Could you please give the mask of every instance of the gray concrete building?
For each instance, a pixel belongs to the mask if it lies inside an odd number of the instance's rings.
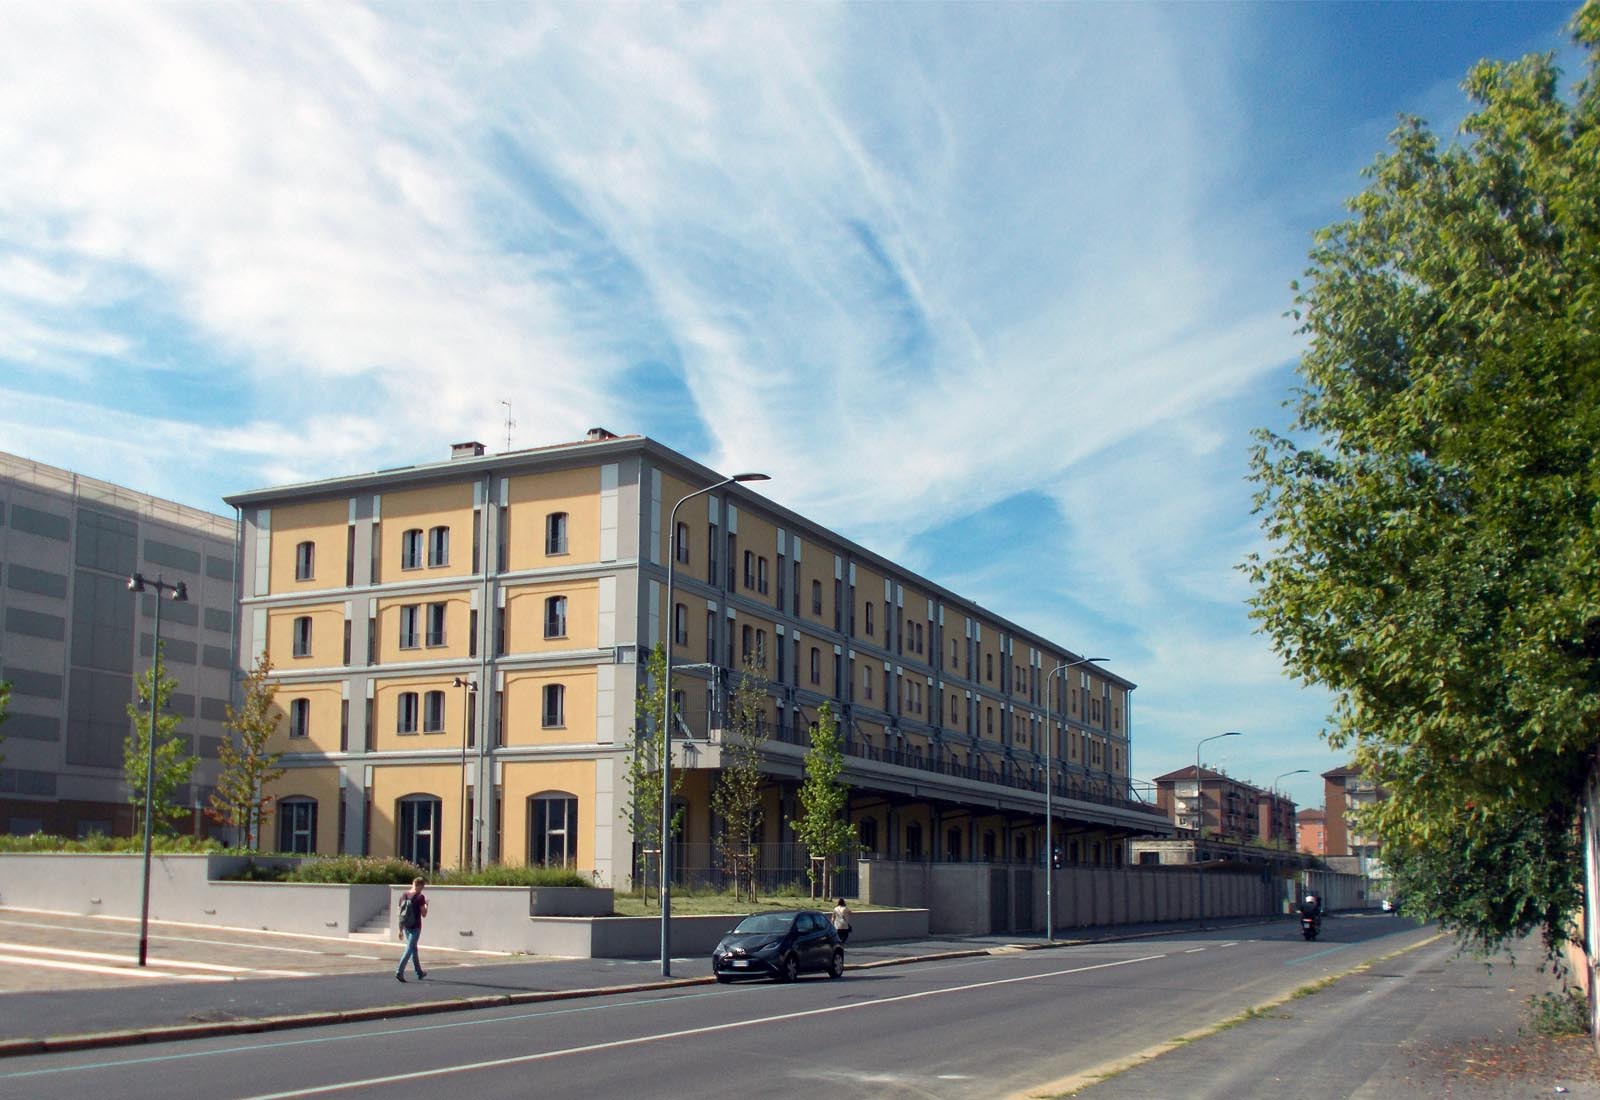
[[[178,684],[167,709],[180,717],[179,731],[199,758],[191,783],[178,797],[193,808],[190,829],[209,832],[201,813],[217,776],[217,751],[234,681],[235,521],[0,451],[0,678],[12,684],[9,716],[0,728],[0,833],[23,834],[42,831],[74,837],[131,832],[133,818],[123,774],[123,742],[132,729],[126,706],[136,699],[136,678],[151,667],[155,594],[129,592],[128,577],[136,572],[187,585],[187,602],[162,602],[161,630],[166,666]]]

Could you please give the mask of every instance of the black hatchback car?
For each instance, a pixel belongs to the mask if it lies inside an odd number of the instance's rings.
[[[745,918],[718,943],[712,954],[712,968],[718,982],[726,983],[738,978],[752,976],[767,977],[782,982],[792,981],[804,972],[825,972],[832,978],[840,978],[844,969],[844,950],[832,923],[824,913],[812,910],[792,910],[754,914]]]

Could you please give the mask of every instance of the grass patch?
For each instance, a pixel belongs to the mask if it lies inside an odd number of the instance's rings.
[[[740,915],[779,909],[816,909],[826,912],[832,909],[832,899],[813,898],[807,895],[785,894],[761,895],[756,903],[735,897],[728,891],[691,890],[683,891],[676,888],[672,891],[671,903],[673,915]],[[659,916],[658,894],[651,892],[644,895],[618,892],[614,898],[614,913],[620,916]],[[876,907],[859,905],[852,901],[851,907],[855,912]]]
[[[1548,992],[1528,997],[1525,1003],[1528,1016],[1528,1027],[1533,1033],[1546,1038],[1557,1038],[1589,1034],[1589,1016],[1587,1003],[1581,991],[1569,986],[1558,992]]]
[[[96,833],[80,840],[47,834],[13,835],[0,835],[0,853],[44,853],[143,854],[143,837],[115,837]],[[204,854],[230,851],[225,846],[214,840],[184,835],[157,835],[152,835],[152,852],[158,854]]]

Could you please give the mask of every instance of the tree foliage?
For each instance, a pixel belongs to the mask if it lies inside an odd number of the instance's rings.
[[[1292,671],[1337,693],[1328,738],[1390,792],[1360,823],[1379,837],[1408,900],[1484,949],[1538,927],[1554,951],[1578,892],[1572,835],[1580,791],[1600,730],[1600,302],[1600,92],[1594,77],[1600,11],[1590,3],[1574,21],[1575,38],[1589,51],[1589,77],[1565,100],[1551,56],[1476,65],[1463,86],[1476,105],[1456,143],[1442,144],[1418,118],[1403,119],[1344,220],[1318,233],[1295,313],[1309,342],[1287,433],[1258,432],[1251,466],[1270,549],[1244,566],[1256,585],[1252,611]]]
[[[764,718],[769,704],[763,667],[747,656],[729,703],[729,715],[721,752],[721,765],[712,793],[712,809],[721,825],[716,845],[724,870],[734,878],[735,894],[756,901],[755,871],[758,863],[757,840],[762,822],[761,788],[764,780],[761,765],[762,748],[768,739]]]
[[[196,762],[182,738],[175,734],[180,718],[164,711],[177,682],[166,674],[163,647],[157,649],[155,661],[137,680],[137,705],[130,703],[126,709],[135,729],[124,741],[124,777],[129,790],[129,800],[134,809],[135,833],[143,833],[147,766],[150,756],[151,736],[151,697],[155,698],[154,767],[150,771],[152,831],[169,832],[188,809],[173,800],[177,789],[188,782]]]
[[[661,849],[662,774],[660,727],[665,704],[665,649],[659,645],[649,653],[644,666],[645,673],[635,698],[635,721],[632,731],[633,745],[628,755],[625,770],[627,790],[619,808],[619,816],[629,823],[634,842],[634,884],[642,889],[644,885],[644,851]],[[684,779],[683,769],[673,772],[672,793],[674,797],[681,791]],[[683,810],[675,809],[672,820],[673,831],[680,826]]]
[[[261,824],[270,799],[264,788],[283,775],[285,770],[277,765],[282,753],[269,751],[267,747],[280,722],[281,712],[275,705],[276,687],[270,681],[271,659],[263,653],[246,678],[241,706],[237,710],[229,704],[224,725],[233,736],[223,740],[219,748],[219,779],[210,799],[208,815],[234,829],[236,842],[249,850],[259,849]]]
[[[804,758],[805,778],[798,792],[802,815],[790,822],[797,837],[812,857],[821,857],[821,882],[814,862],[807,870],[814,891],[820,887],[823,897],[832,894],[832,878],[841,868],[841,858],[853,847],[856,827],[844,815],[849,789],[837,780],[844,767],[842,740],[830,703],[824,703],[819,709],[817,719],[810,729],[810,744]]]

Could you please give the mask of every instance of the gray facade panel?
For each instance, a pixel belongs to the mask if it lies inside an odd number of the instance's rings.
[[[12,562],[7,568],[6,584],[8,588],[19,591],[63,600],[68,594],[68,579],[66,575],[30,567]]]
[[[123,740],[132,729],[126,707],[135,699],[132,677],[82,669],[74,674],[68,698],[67,763],[89,766],[121,768],[123,761]]]
[[[80,569],[74,575],[72,661],[75,666],[125,673],[132,671],[133,627],[133,601],[126,590],[126,581]]]
[[[60,721],[58,717],[13,712],[9,713],[1,729],[6,739],[12,739],[54,742],[60,740]]]
[[[199,552],[147,537],[144,541],[144,558],[147,562],[195,574],[200,572],[203,558]]]
[[[62,698],[64,687],[63,676],[13,666],[8,664],[0,674],[0,678],[8,681],[12,684],[13,697],[28,696],[37,698],[54,699]]]
[[[6,632],[57,641],[61,641],[65,639],[66,619],[62,616],[12,607],[6,609],[4,623]]]
[[[131,575],[136,570],[136,523],[130,518],[88,508],[79,508],[76,555],[75,560],[77,565],[126,576]]]
[[[14,504],[11,513],[11,527],[16,530],[64,542],[69,540],[71,532],[71,522],[68,517],[35,509],[19,504]]]

